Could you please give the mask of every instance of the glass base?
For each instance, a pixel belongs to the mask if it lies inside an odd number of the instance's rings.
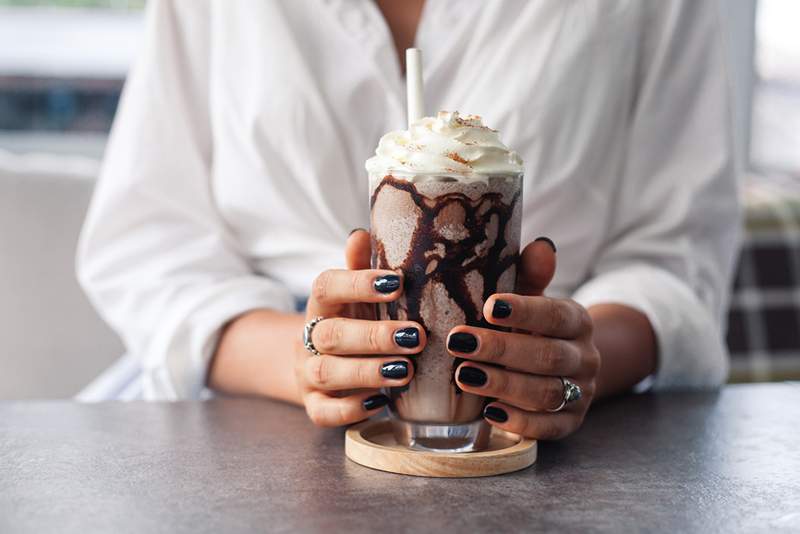
[[[445,452],[449,453],[472,452],[483,450],[488,447],[491,427],[485,420],[481,419],[467,423],[426,423],[405,421],[393,417],[391,421],[395,438],[398,443],[413,449],[434,452]]]

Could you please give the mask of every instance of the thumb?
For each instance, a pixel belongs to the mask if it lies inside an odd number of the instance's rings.
[[[546,237],[539,237],[525,247],[521,254],[517,280],[517,292],[523,295],[534,296],[542,295],[554,276],[556,267],[556,248],[552,240]]]
[[[369,269],[371,262],[371,246],[369,233],[365,229],[357,228],[351,232],[346,242],[345,253],[346,265],[347,269],[356,270]]]

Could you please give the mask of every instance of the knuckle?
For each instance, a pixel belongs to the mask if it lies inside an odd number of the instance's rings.
[[[366,328],[365,334],[366,338],[366,345],[370,352],[375,353],[380,352],[384,344],[381,341],[385,330],[379,322],[371,322]]]
[[[492,387],[497,393],[501,393],[505,396],[514,396],[515,391],[512,391],[512,384],[508,372],[504,371],[498,371],[496,372],[489,372],[490,380]]]
[[[319,403],[311,401],[306,404],[306,412],[308,416],[312,423],[318,426],[327,426],[327,420],[325,416],[324,411],[320,406]]]
[[[381,375],[375,371],[376,363],[370,362],[364,362],[364,363],[357,364],[353,370],[353,375],[354,385],[363,387],[368,386],[375,385],[376,377]]]
[[[343,333],[341,323],[337,320],[321,321],[314,330],[314,346],[321,352],[334,352],[339,346]]]
[[[582,348],[569,342],[563,342],[564,358],[564,374],[571,375],[582,375],[587,374],[585,368],[582,368],[586,365],[585,360],[585,356]]]
[[[312,294],[315,299],[320,302],[324,302],[326,299],[328,294],[332,276],[330,271],[325,271],[316,277],[312,285]]]
[[[548,380],[548,385],[544,388],[543,399],[544,409],[553,409],[560,405],[564,398],[564,389],[560,379],[556,379]]]
[[[350,294],[354,296],[360,295],[365,293],[364,289],[369,282],[368,277],[366,272],[362,271],[355,271],[350,278]]]
[[[540,438],[538,431],[538,426],[535,419],[530,416],[523,416],[522,420],[516,425],[519,427],[517,431],[519,434],[529,438]]]
[[[581,305],[574,301],[572,301],[577,311],[578,317],[578,324],[581,332],[587,334],[591,334],[593,330],[593,321],[587,309]]]
[[[318,398],[306,400],[306,412],[310,420],[316,425],[322,427],[334,427],[356,421],[360,419],[358,412],[350,403],[336,401],[333,405],[322,402]]]
[[[601,364],[601,357],[598,349],[592,344],[590,348],[584,355],[584,364],[589,372],[592,376],[596,375],[599,371]]]
[[[520,399],[520,403],[525,405],[526,407],[530,407],[532,403],[532,400],[535,396],[535,392],[531,386],[530,381],[525,377],[518,376],[509,381],[509,392],[516,399]]]
[[[330,358],[323,356],[313,357],[308,359],[306,364],[307,368],[307,378],[310,384],[317,387],[325,387],[329,380],[330,376]]]
[[[497,334],[492,334],[489,336],[489,343],[487,343],[487,350],[485,354],[486,360],[489,362],[502,362],[505,356],[507,348],[505,336]],[[484,338],[488,336],[483,336]]]
[[[526,397],[526,389],[523,383],[519,376],[509,371],[499,370],[489,370],[490,381],[495,391],[514,404],[523,403]]]
[[[560,368],[564,359],[564,354],[562,345],[555,340],[544,340],[540,350],[539,357],[544,368],[548,370],[555,370]]]
[[[340,403],[337,408],[336,413],[336,418],[337,420],[335,424],[338,426],[352,422],[359,418],[355,415],[352,407],[344,403]]]
[[[564,315],[556,299],[548,298],[546,299],[547,305],[547,311],[549,331],[555,332],[561,330],[565,320]]]

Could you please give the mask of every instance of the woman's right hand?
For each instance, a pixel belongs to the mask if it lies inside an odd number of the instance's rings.
[[[308,416],[316,424],[322,426],[338,426],[360,421],[376,413],[389,402],[389,398],[379,392],[379,388],[404,386],[412,379],[414,368],[408,356],[420,352],[426,344],[425,332],[419,323],[411,321],[379,321],[375,319],[374,304],[394,301],[402,295],[402,277],[393,271],[370,269],[370,241],[366,230],[356,230],[349,236],[346,247],[347,269],[325,271],[315,279],[307,306],[306,322],[318,317],[324,317],[312,330],[312,344],[322,355],[314,356],[299,342],[295,367],[297,379]]]

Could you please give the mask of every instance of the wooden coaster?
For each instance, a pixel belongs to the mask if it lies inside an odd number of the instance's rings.
[[[528,439],[524,439],[493,427],[488,449],[480,452],[460,453],[439,453],[413,450],[397,444],[393,435],[390,421],[383,419],[363,422],[347,429],[345,443],[346,456],[356,463],[378,470],[401,474],[430,477],[478,477],[498,475],[527,468],[537,460],[537,441]]]

